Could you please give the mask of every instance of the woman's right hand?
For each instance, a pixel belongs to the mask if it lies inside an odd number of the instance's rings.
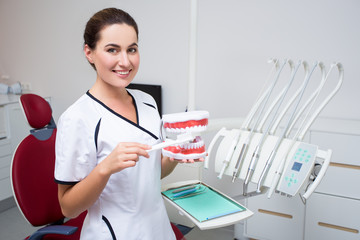
[[[141,156],[149,159],[149,155],[146,150],[151,149],[151,146],[144,144],[133,142],[120,142],[113,150],[99,165],[101,165],[102,171],[110,175],[120,171],[129,167],[134,167],[139,160],[140,155]]]

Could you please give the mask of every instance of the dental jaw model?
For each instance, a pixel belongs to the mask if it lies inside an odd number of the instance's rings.
[[[186,159],[193,159],[204,158],[206,154],[204,141],[201,139],[200,134],[206,130],[208,123],[209,113],[206,111],[191,111],[187,112],[163,115],[162,122],[163,120],[163,126],[167,137],[165,141],[161,146],[163,155],[172,158],[181,160]]]

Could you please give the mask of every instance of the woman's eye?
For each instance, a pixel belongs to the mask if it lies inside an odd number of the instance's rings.
[[[128,49],[128,52],[131,53],[136,53],[137,51],[137,49],[135,48],[132,48]]]
[[[117,50],[115,48],[111,48],[107,50],[109,53],[117,53]]]

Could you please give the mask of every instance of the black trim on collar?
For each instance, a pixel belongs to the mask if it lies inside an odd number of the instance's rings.
[[[153,105],[145,102],[142,103],[144,104],[155,109],[157,108]]]
[[[119,117],[125,121],[138,128],[147,133],[155,139],[158,140],[158,137],[151,132],[139,125],[139,119],[138,121],[139,116],[138,115],[138,111],[135,99],[128,91],[128,94],[132,97],[135,108],[136,113],[137,123],[135,123],[121,115],[113,110],[98,99],[91,94],[88,89],[88,92],[87,90],[86,94],[95,101],[97,102],[109,111]]]

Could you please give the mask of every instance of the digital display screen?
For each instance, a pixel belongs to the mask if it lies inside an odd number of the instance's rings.
[[[302,163],[296,162],[295,161],[292,167],[292,170],[297,171],[299,172],[302,166]]]

